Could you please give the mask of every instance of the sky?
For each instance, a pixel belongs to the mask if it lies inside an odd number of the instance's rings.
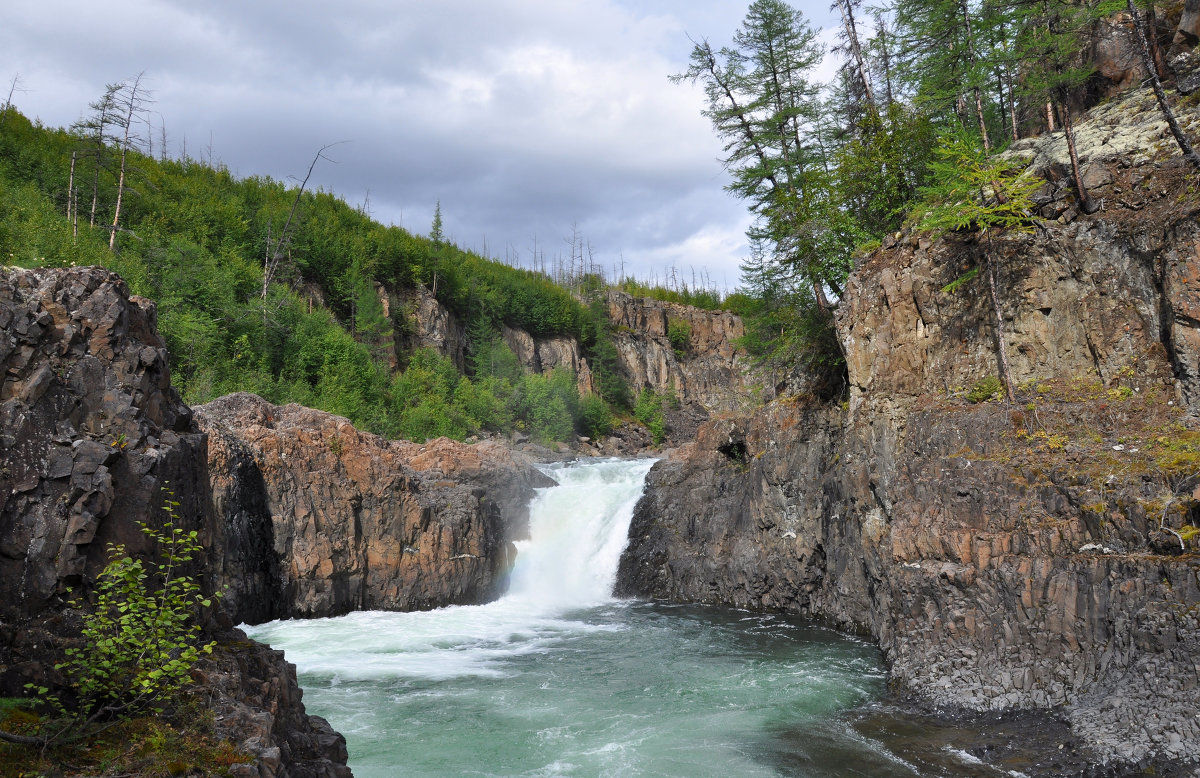
[[[23,113],[53,127],[71,125],[109,84],[141,74],[152,93],[155,156],[165,127],[168,152],[225,165],[236,175],[302,179],[317,149],[335,143],[315,169],[309,185],[333,192],[385,222],[427,235],[439,201],[446,235],[460,246],[531,266],[534,245],[552,267],[555,255],[567,256],[574,228],[607,272],[662,282],[673,266],[681,280],[701,279],[728,291],[737,286],[740,262],[747,256],[745,203],[726,193],[721,144],[704,116],[700,87],[669,82],[668,75],[686,70],[692,37],[726,45],[744,17],[748,1],[710,0],[344,0],[339,3],[273,0],[4,0],[0,5],[0,82],[20,76],[13,102]],[[833,21],[825,0],[794,3],[829,40]]]

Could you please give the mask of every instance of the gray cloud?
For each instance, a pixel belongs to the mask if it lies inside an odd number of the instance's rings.
[[[353,0],[333,6],[308,2],[114,0],[106,4],[9,0],[0,11],[0,75],[19,73],[27,91],[16,99],[19,108],[51,125],[69,125],[105,85],[144,70],[174,154],[186,143],[190,156],[211,155],[240,175],[301,176],[317,147],[346,139],[314,173],[314,183],[360,204],[368,192],[375,217],[425,233],[440,198],[447,232],[463,245],[503,256],[508,246],[528,260],[534,235],[548,255],[568,250],[563,240],[576,223],[609,269],[623,257],[627,272],[662,275],[666,264],[707,269],[711,278],[733,284],[744,249],[745,206],[724,193],[719,143],[699,113],[702,97],[696,88],[668,83],[667,75],[685,68],[691,36],[727,40],[745,10],[717,0],[693,2],[518,0]]]

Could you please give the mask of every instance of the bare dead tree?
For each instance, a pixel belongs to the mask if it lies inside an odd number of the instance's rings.
[[[126,187],[127,164],[131,143],[132,129],[135,117],[139,117],[145,113],[145,106],[150,101],[148,93],[141,85],[144,73],[138,73],[130,84],[123,85],[118,95],[117,104],[124,112],[118,115],[117,123],[123,130],[120,146],[121,151],[116,202],[110,234],[109,247],[111,252],[115,250],[116,237],[119,227],[120,214]]]
[[[14,94],[19,91],[24,91],[20,86],[20,74],[16,73],[12,78],[10,82],[10,88],[3,106],[0,106],[0,130],[2,130],[12,107]]]
[[[75,182],[75,171],[78,152],[72,150],[69,176],[67,198],[67,216],[68,220],[72,225],[73,243],[77,241],[78,233],[78,225],[77,200]]]
[[[1200,170],[1200,158],[1179,124],[1174,112],[1168,101],[1149,47],[1146,27],[1133,0],[1126,0],[1127,8],[1130,14],[1135,35],[1138,40],[1138,47],[1154,93],[1162,113],[1183,156],[1196,168]]]
[[[328,149],[342,142],[322,146],[315,155],[297,191],[286,220],[273,243],[268,225],[267,247],[264,256],[263,278],[261,290],[261,297],[263,308],[264,332],[267,325],[267,300],[270,286],[284,257],[288,254],[297,224],[296,218],[305,188],[318,161],[322,159],[332,162],[325,154]]]
[[[108,143],[116,140],[110,136],[110,129],[117,111],[117,96],[124,84],[107,84],[102,97],[89,105],[93,112],[89,117],[77,121],[72,127],[73,131],[85,142],[88,155],[92,157],[92,193],[89,220],[89,227],[95,227],[99,196],[99,180],[101,171],[105,166]]]
[[[867,104],[870,110],[876,110],[877,106],[869,75],[869,71],[863,55],[857,30],[857,24],[853,15],[855,0],[836,0],[836,5],[840,13],[846,37],[847,44],[861,83]]]

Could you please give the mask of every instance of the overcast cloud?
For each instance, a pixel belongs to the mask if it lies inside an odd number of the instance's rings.
[[[318,147],[342,140],[311,180],[356,205],[366,201],[376,219],[427,234],[438,199],[447,232],[459,245],[501,256],[517,254],[529,266],[534,238],[548,259],[568,252],[566,239],[575,223],[609,272],[623,260],[626,272],[645,278],[674,264],[687,280],[704,270],[717,286],[736,286],[748,220],[744,204],[725,193],[720,146],[703,116],[700,89],[668,82],[667,75],[686,69],[691,36],[726,44],[744,15],[748,2],[667,0],[344,0],[340,4],[237,0],[113,0],[106,3],[4,0],[0,13],[0,78],[21,77],[17,108],[51,126],[69,126],[110,83],[143,73],[156,101],[154,144],[159,144],[158,122],[165,123],[170,153],[210,156],[239,175],[302,176]],[[824,1],[804,11],[815,24],[829,22]]]

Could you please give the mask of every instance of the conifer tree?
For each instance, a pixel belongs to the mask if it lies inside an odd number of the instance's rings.
[[[816,85],[811,82],[811,72],[822,56],[816,34],[802,14],[781,0],[754,0],[731,47],[715,51],[706,40],[694,44],[689,69],[671,79],[703,84],[709,104],[704,112],[725,144],[725,165],[734,178],[728,189],[748,201],[758,220],[753,229],[754,236],[772,245],[774,261],[804,275],[819,299],[825,296],[825,287],[838,294],[846,271],[844,255],[834,257],[807,252],[814,242],[803,237],[824,235],[824,220],[834,209],[828,201],[828,188],[822,181],[824,161],[808,140],[819,109]]]
[[[950,231],[967,230],[975,233],[984,245],[984,267],[990,305],[993,313],[999,371],[1008,401],[1012,403],[1015,394],[1005,343],[1005,327],[996,280],[997,255],[992,234],[997,231],[1029,229],[1033,205],[1032,194],[1042,183],[1039,178],[1016,175],[1021,166],[1013,161],[990,156],[982,150],[982,144],[967,131],[956,129],[943,135],[932,165],[932,183],[921,191],[924,198],[919,226],[939,234]]]

